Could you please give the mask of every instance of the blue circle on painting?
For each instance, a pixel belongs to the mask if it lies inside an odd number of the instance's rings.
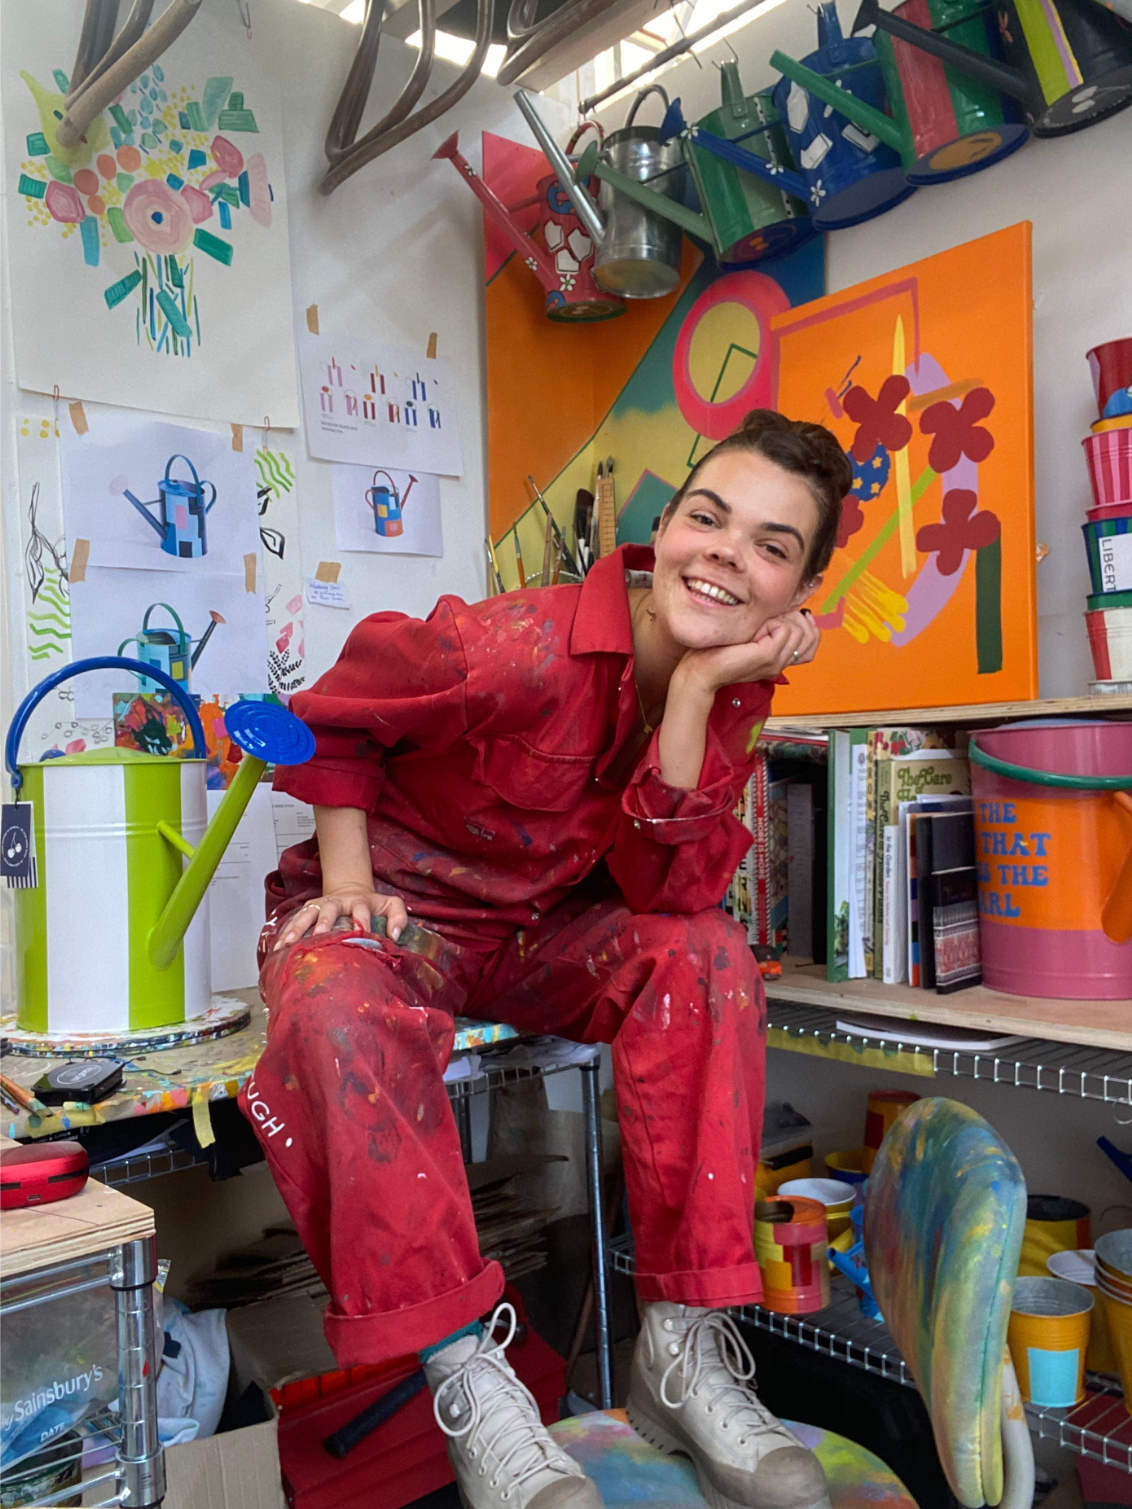
[[[887,483],[891,466],[891,459],[885,447],[878,443],[871,457],[863,463],[859,463],[850,452],[849,458],[854,478],[851,493],[862,502],[870,501],[880,494]]]

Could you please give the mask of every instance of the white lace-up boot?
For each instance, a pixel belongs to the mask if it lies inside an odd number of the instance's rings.
[[[723,1312],[659,1301],[647,1306],[634,1355],[627,1416],[637,1433],[662,1451],[689,1455],[696,1467],[703,1496],[712,1509],[831,1509],[827,1485],[819,1460],[761,1404],[754,1389],[754,1360],[734,1322]]]
[[[449,1456],[457,1475],[458,1492],[467,1509],[603,1509],[601,1494],[582,1468],[555,1443],[541,1422],[535,1398],[515,1374],[504,1354],[516,1330],[516,1314],[510,1303],[499,1304],[481,1337],[464,1336],[430,1357],[423,1366],[433,1394],[435,1419],[448,1439]],[[494,1329],[502,1319],[509,1327],[502,1342],[494,1340]]]

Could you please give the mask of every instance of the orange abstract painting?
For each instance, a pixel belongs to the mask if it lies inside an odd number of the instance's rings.
[[[821,587],[808,604],[824,631],[816,662],[794,671],[775,697],[775,713],[801,714],[1022,700],[1037,696],[1033,478],[1030,224],[1023,223],[771,318],[777,407],[789,416],[822,422],[836,434],[853,462],[854,485],[842,505],[837,547]]]

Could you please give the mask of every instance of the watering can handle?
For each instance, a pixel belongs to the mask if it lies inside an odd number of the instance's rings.
[[[667,112],[670,102],[666,90],[658,82],[647,86],[639,92],[634,101],[627,116],[624,129],[628,130],[632,125],[639,107],[649,95],[655,93],[661,96]]]
[[[987,753],[976,743],[976,734],[969,739],[969,757],[977,764],[993,773],[1017,780],[1060,789],[1104,791],[1113,792],[1132,789],[1132,774],[1113,776],[1084,776],[1052,772],[1009,763]]]
[[[201,482],[194,466],[190,459],[182,453],[176,453],[167,460],[164,476],[164,481],[167,485],[170,480],[170,469],[174,461],[178,459],[185,460],[193,476],[194,483],[198,489],[202,486]]]
[[[184,626],[175,609],[167,603],[157,603],[149,605],[143,618],[142,633],[148,632],[150,615],[157,608],[163,608],[170,613],[176,624],[179,632],[183,635],[185,634]]]
[[[843,1255],[831,1246],[828,1250],[828,1258],[843,1275],[851,1280],[855,1286],[867,1294],[870,1299],[875,1299],[866,1269],[858,1269],[849,1259],[847,1255]]]
[[[565,150],[567,154],[573,153],[582,135],[588,130],[593,129],[598,133],[599,144],[604,143],[605,132],[600,122],[596,120],[583,120],[576,128],[567,143]]]
[[[22,783],[18,762],[19,743],[33,710],[46,695],[65,680],[84,672],[108,669],[122,669],[158,682],[174,695],[180,705],[193,739],[191,758],[206,759],[207,753],[204,732],[198,713],[188,697],[172,678],[158,668],[133,659],[117,656],[98,656],[82,659],[60,669],[40,682],[24,699],[14,715],[8,731],[5,749],[5,761],[11,776],[14,791],[18,792]]]

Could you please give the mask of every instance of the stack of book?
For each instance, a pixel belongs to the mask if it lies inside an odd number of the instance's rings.
[[[828,856],[827,973],[831,981],[871,977],[888,984],[908,983],[944,993],[979,983],[981,979],[973,818],[965,737],[956,731],[903,727],[831,731],[828,770]]]

